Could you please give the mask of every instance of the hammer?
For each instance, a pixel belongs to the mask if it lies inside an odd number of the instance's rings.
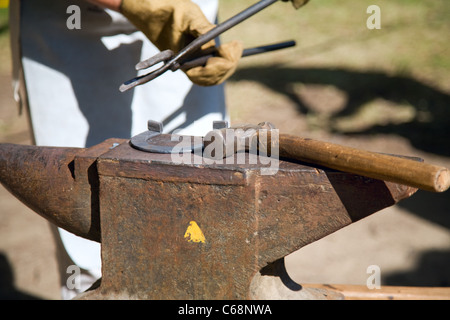
[[[250,124],[228,127],[224,124],[216,123],[216,128],[205,136],[205,145],[216,144],[224,152],[213,156],[217,159],[227,157],[237,151],[250,150],[273,156],[300,161],[366,177],[398,183],[433,192],[444,192],[450,187],[450,174],[448,168],[425,163],[416,159],[372,152],[321,141],[285,134],[279,134],[274,125],[269,122],[262,122],[255,126]]]

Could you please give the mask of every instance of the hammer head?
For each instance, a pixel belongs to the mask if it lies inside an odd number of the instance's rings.
[[[207,133],[204,139],[204,148],[209,152],[205,152],[204,156],[217,160],[229,157],[238,152],[248,152],[265,156],[270,155],[278,158],[278,131],[273,123],[267,122],[262,122],[257,125],[245,124],[228,127],[227,123],[220,122],[213,127],[213,130]]]

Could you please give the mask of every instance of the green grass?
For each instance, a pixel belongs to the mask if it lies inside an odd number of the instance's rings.
[[[349,68],[385,70],[392,73],[411,74],[430,80],[437,80],[437,84],[450,89],[450,81],[447,76],[450,69],[450,50],[448,42],[450,31],[450,0],[440,0],[415,1],[407,0],[381,0],[365,1],[343,0],[311,0],[306,6],[296,11],[287,3],[277,2],[221,36],[226,41],[236,39],[243,40],[245,47],[291,39],[297,40],[297,48],[286,53],[251,59],[244,63],[254,64],[263,63],[286,63],[292,65],[311,65],[344,66]],[[221,0],[220,17],[222,21],[254,3],[254,0]],[[368,30],[365,22],[369,16],[365,11],[370,4],[380,5],[382,30]]]
[[[8,22],[9,24],[8,15],[8,9],[0,9],[0,72],[5,73],[10,72],[11,68],[11,61],[10,44],[9,31]]]
[[[356,129],[389,124],[416,123],[419,112],[414,111],[420,99],[433,101],[426,103],[428,113],[438,112],[442,116],[450,116],[450,112],[444,111],[450,91],[450,47],[448,39],[450,32],[450,0],[376,0],[366,1],[344,0],[312,0],[296,12],[289,3],[277,2],[221,36],[224,42],[236,39],[240,40],[248,47],[291,39],[296,40],[297,46],[293,49],[242,59],[237,72],[229,81],[227,94],[232,118],[244,121],[261,121],[273,117],[283,125],[287,114],[292,118],[295,114],[300,118],[298,101],[308,98],[308,88],[314,91],[313,85],[333,86],[348,99],[361,101],[359,105],[353,101],[351,107],[342,118],[333,118],[333,112],[324,112],[325,108],[321,107],[304,117],[310,125],[302,126],[304,130],[318,129],[327,131],[331,122],[338,128],[351,123]],[[220,2],[220,21],[224,20],[253,4],[257,0],[226,0]],[[381,30],[370,30],[365,26],[369,16],[366,12],[368,5],[377,4],[381,10]],[[408,84],[426,92],[423,98],[417,97],[415,93],[407,89]],[[364,86],[354,83],[353,79],[364,82]],[[395,111],[379,117],[387,109]],[[380,85],[379,80],[387,82],[390,86]],[[353,90],[352,86],[359,86],[362,90]],[[428,94],[432,87],[437,93]],[[303,85],[304,91],[295,90]],[[399,81],[390,81],[391,76]]]

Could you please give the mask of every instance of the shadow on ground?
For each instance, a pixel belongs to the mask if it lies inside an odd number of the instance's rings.
[[[0,300],[40,300],[40,298],[21,291],[15,288],[14,281],[14,274],[10,263],[6,255],[0,253]]]
[[[386,275],[382,278],[382,282],[384,285],[405,286],[428,287],[450,287],[450,250],[431,250],[426,252],[420,257],[415,269],[403,272],[397,272]]]
[[[422,286],[427,286],[450,287],[450,250],[429,250],[422,254],[417,263],[415,269],[406,272],[392,273],[383,278],[383,283],[386,285],[409,286],[407,285]],[[407,210],[411,213],[433,223],[450,230],[450,198],[449,191],[442,193],[434,193],[419,190],[415,195],[400,202],[398,205]]]
[[[370,71],[363,72],[338,68],[292,68],[273,65],[271,66],[257,66],[238,69],[229,81],[238,82],[244,80],[257,82],[263,85],[268,89],[284,95],[290,99],[296,106],[299,113],[305,115],[314,113],[295,88],[299,84],[332,86],[344,93],[345,99],[343,107],[337,112],[330,116],[331,132],[350,135],[362,135],[378,133],[396,134],[407,138],[415,148],[442,156],[450,157],[450,105],[450,95],[412,78],[405,76],[392,76],[382,72]],[[397,124],[378,125],[356,132],[347,131],[343,132],[333,126],[333,122],[337,119],[357,113],[361,107],[378,98],[392,103],[412,106],[415,110],[413,119],[405,123]]]

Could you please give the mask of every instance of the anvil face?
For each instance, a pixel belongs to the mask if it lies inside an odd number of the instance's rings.
[[[275,174],[262,174],[262,163],[250,164],[224,160],[224,164],[210,163],[194,154],[188,163],[173,162],[173,155],[144,152],[131,147],[128,140],[110,139],[89,149],[36,147],[12,145],[1,145],[0,176],[2,183],[22,201],[54,224],[76,234],[102,243],[102,281],[100,287],[88,293],[84,298],[195,299],[251,299],[250,287],[253,278],[267,265],[353,222],[394,204],[414,193],[416,189],[400,185],[326,169],[320,169],[302,164],[280,160]]]

